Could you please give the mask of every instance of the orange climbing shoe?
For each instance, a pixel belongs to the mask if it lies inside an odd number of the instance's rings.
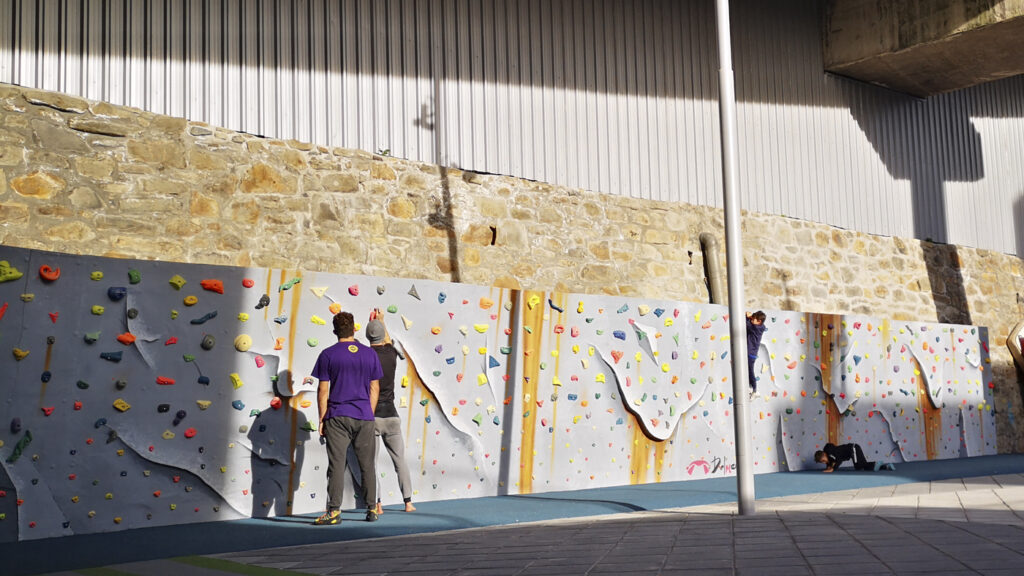
[[[314,521],[314,525],[333,525],[341,523],[340,510],[332,510],[328,511]]]

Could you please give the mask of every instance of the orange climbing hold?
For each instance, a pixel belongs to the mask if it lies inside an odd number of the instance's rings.
[[[175,380],[171,378],[161,376],[156,378],[156,383],[159,385],[175,385]]]
[[[201,287],[206,290],[215,292],[219,294],[224,294],[224,289],[223,282],[219,280],[213,279],[205,279],[200,282]]]
[[[55,281],[59,278],[61,273],[60,268],[54,269],[47,265],[40,266],[39,273],[41,279],[47,282],[51,282]]]
[[[125,345],[130,345],[135,342],[136,338],[135,336],[128,332],[121,334],[116,337],[117,341]]]

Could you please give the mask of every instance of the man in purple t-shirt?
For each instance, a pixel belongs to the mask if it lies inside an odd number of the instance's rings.
[[[374,414],[379,394],[379,381],[383,374],[377,354],[373,350],[354,340],[354,319],[351,313],[341,311],[333,318],[334,332],[340,341],[320,353],[312,374],[319,381],[318,394],[318,406],[320,421],[320,434],[326,438],[329,462],[328,471],[328,500],[326,512],[314,522],[319,525],[340,523],[340,508],[343,492],[348,447],[352,445],[362,472],[362,483],[367,506],[366,521],[375,521],[376,484],[374,460],[375,448]]]

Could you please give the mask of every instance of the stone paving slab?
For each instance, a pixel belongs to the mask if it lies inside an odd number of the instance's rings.
[[[790,496],[757,501],[758,515],[737,516],[735,503],[624,513],[371,539],[333,542],[109,566],[107,573],[155,575],[184,573],[206,575],[237,573],[295,575],[299,574],[499,576],[556,575],[679,575],[864,574],[927,575],[960,574],[1001,576],[1020,573],[1024,564],[1024,474],[1011,474],[980,479],[941,481]]]

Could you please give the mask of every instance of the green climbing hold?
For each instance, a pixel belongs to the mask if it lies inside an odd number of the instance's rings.
[[[137,284],[141,282],[141,276],[140,272],[136,269],[130,269],[128,272],[129,280],[132,285]]]
[[[26,430],[24,435],[16,444],[11,454],[6,461],[8,463],[14,463],[20,458],[24,450],[32,441],[32,436],[30,431]]]
[[[23,273],[17,270],[17,269],[10,265],[8,261],[0,261],[0,283],[16,280],[22,277]]]
[[[310,347],[314,347],[318,346],[319,342],[317,338],[311,337],[307,339],[307,345]]]
[[[397,313],[398,309],[397,306],[393,305],[389,305],[387,308],[387,312],[391,313],[392,314]]]
[[[191,354],[184,354],[182,359],[186,362],[192,362],[195,360],[195,356]]]
[[[425,398],[418,403],[423,406],[427,406],[429,403],[429,399]]]
[[[476,426],[480,426],[482,422],[483,416],[479,413],[478,413],[473,417],[472,421],[478,425]]]
[[[279,292],[285,291],[290,289],[301,282],[301,278],[296,277],[289,281],[279,286]]]
[[[89,388],[89,384],[86,382],[82,380],[78,380],[76,384],[76,386],[80,389],[84,390]]]
[[[302,430],[310,432],[313,432],[317,430],[317,428],[312,422],[307,420],[301,427]]]

